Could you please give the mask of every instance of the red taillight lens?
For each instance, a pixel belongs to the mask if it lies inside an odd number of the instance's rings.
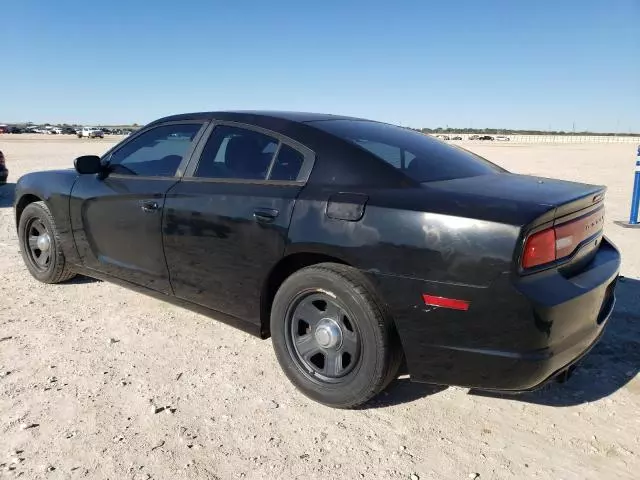
[[[556,259],[556,237],[554,229],[550,228],[542,231],[530,236],[526,242],[522,259],[522,268],[529,268],[551,262]]]
[[[604,222],[604,208],[600,207],[595,211],[571,221],[560,224],[532,235],[526,241],[522,258],[522,267],[526,269],[568,257],[586,240],[602,234]]]

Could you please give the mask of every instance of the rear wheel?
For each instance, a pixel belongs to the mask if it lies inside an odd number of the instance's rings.
[[[384,389],[396,377],[402,358],[402,352],[393,323],[374,295],[373,288],[365,276],[355,269],[339,264],[326,263],[304,268],[294,273],[282,284],[274,299],[271,316],[271,331],[274,347],[279,363],[292,383],[307,396],[321,403],[338,408],[351,408],[361,405]]]
[[[73,278],[76,274],[69,269],[60,245],[59,235],[52,215],[44,202],[34,202],[26,206],[20,218],[18,231],[22,257],[30,273],[38,280],[45,283],[59,283]]]

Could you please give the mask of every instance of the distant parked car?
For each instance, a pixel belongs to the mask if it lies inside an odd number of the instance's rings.
[[[90,127],[83,127],[78,133],[78,137],[81,138],[104,138],[104,134],[102,130],[96,128]]]
[[[5,125],[0,125],[0,134],[5,133],[9,133],[9,126]]]
[[[479,135],[471,135],[469,138],[469,140],[477,140],[479,139]]]
[[[499,135],[495,137],[495,140],[500,141],[510,141],[510,138],[506,136],[502,135]]]
[[[6,167],[6,163],[4,155],[1,150],[0,152],[0,185],[1,185],[5,184],[8,176],[8,170]]]
[[[61,134],[75,135],[77,132],[76,130],[70,127],[63,127],[61,130]]]
[[[446,135],[436,135],[436,138],[438,138],[442,140],[450,140],[450,137]]]
[[[8,133],[13,134],[21,134],[25,132],[25,131],[23,128],[15,126],[10,126],[8,132]]]
[[[479,135],[478,140],[482,140],[493,141],[494,139],[495,138],[489,135],[483,135],[485,136],[480,136]]]
[[[462,137],[460,136],[454,136],[449,139],[453,140],[462,140]]]

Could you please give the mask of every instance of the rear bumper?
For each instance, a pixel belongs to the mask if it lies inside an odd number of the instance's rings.
[[[603,335],[605,326],[613,310],[615,300],[604,301],[608,305],[601,316],[601,322],[599,326],[572,335],[559,344],[552,345],[536,351],[524,352],[477,350],[470,358],[460,361],[469,361],[477,365],[476,371],[479,375],[478,380],[470,379],[461,386],[472,387],[487,390],[516,393],[534,390],[545,384],[564,372],[577,363],[593,348]],[[493,370],[490,375],[487,370]],[[473,374],[469,370],[468,375]]]
[[[593,260],[580,274],[567,278],[555,271],[530,277],[514,277],[510,274],[503,275],[486,288],[455,285],[379,275],[374,279],[390,307],[403,344],[411,378],[418,381],[498,391],[525,391],[534,389],[568,368],[585,355],[601,337],[615,304],[615,287],[620,266],[620,253],[606,238]],[[471,306],[467,312],[428,307],[419,303],[422,293],[468,300]]]

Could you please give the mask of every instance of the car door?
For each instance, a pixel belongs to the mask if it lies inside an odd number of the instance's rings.
[[[149,127],[117,147],[102,159],[106,167],[104,175],[81,175],[74,185],[71,196],[70,211],[74,236],[79,255],[85,267],[164,293],[172,293],[162,246],[161,224],[166,191],[177,182],[204,128],[203,122],[174,122]]]
[[[172,285],[176,296],[248,321],[259,323],[259,301],[264,280],[271,269],[283,255],[290,221],[296,199],[308,176],[314,160],[313,151],[278,134],[255,127],[226,122],[210,126],[211,132],[199,156],[194,158],[181,181],[172,187],[167,194],[163,224],[163,242]]]

